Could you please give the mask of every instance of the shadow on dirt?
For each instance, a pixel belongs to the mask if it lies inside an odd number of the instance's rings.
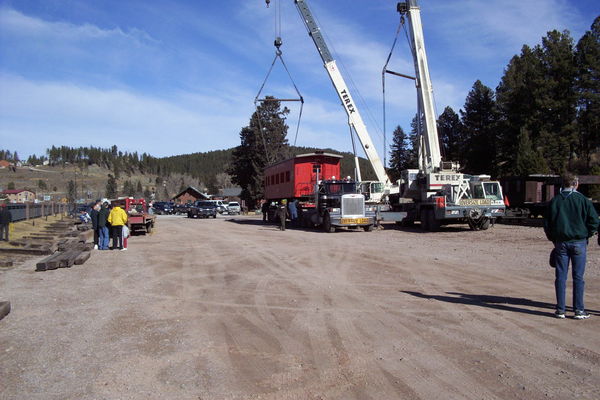
[[[518,312],[526,314],[550,317],[554,318],[555,304],[535,301],[526,298],[522,298],[471,294],[452,292],[445,292],[452,296],[436,295],[429,295],[422,293],[411,291],[399,291],[422,299],[432,299],[450,303],[463,304],[514,312]],[[600,311],[587,309],[587,312],[594,315],[600,316]],[[541,310],[530,309],[525,307],[533,307]],[[572,310],[567,306],[567,311]]]
[[[279,230],[279,223],[264,222],[258,219],[239,219],[231,218],[226,220],[226,222],[234,223],[242,225],[247,225],[260,226],[266,229],[271,230]],[[313,228],[308,228],[296,226],[292,225],[289,221],[286,224],[286,230],[304,231],[308,232],[323,233],[327,233],[317,227]],[[344,233],[363,232],[363,229],[358,229],[340,228],[336,230],[336,234]]]
[[[444,226],[440,227],[438,231],[434,232],[423,230],[419,224],[415,224],[414,226],[403,226],[393,223],[384,223],[380,225],[383,226],[383,230],[395,230],[410,233],[420,234],[429,233],[446,233],[444,232],[453,233],[461,233],[478,232],[472,230],[466,225],[452,225]]]

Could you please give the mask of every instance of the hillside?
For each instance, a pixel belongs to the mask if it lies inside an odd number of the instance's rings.
[[[89,148],[72,149],[64,147],[59,149],[53,147],[48,166],[22,166],[13,171],[9,169],[0,169],[0,189],[6,189],[13,186],[18,189],[29,189],[41,196],[47,195],[56,201],[67,197],[69,180],[76,184],[76,198],[87,201],[104,197],[109,174],[116,176],[119,195],[124,195],[126,190],[133,191],[132,195],[141,195],[145,192],[156,193],[156,198],[162,200],[172,197],[184,187],[193,186],[211,193],[218,193],[219,189],[233,186],[226,172],[230,165],[233,149],[188,154],[159,158],[155,158],[144,154],[140,157],[136,154],[121,153],[115,147],[106,150]],[[342,176],[354,176],[354,162],[352,154],[331,149],[322,149],[290,146],[290,156],[322,150],[328,152],[342,155]],[[363,180],[376,179],[367,159],[360,158],[360,163]],[[36,156],[32,161],[41,161]]]

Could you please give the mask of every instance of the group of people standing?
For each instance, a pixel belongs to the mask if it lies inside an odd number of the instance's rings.
[[[289,217],[292,226],[296,226],[298,221],[298,200],[296,199],[288,203],[287,199],[283,199],[280,203],[276,205],[276,214],[279,220],[279,229],[285,232],[286,226],[286,221]],[[261,211],[263,216],[263,222],[267,222],[269,209],[272,205],[268,201],[264,200],[261,207]]]
[[[90,214],[92,225],[94,232],[94,248],[100,250],[116,249],[123,250],[127,250],[127,242],[128,232],[126,224],[128,219],[127,214],[120,206],[112,206],[106,201],[104,202],[97,202],[92,208]],[[109,248],[109,242],[112,235],[112,246]]]

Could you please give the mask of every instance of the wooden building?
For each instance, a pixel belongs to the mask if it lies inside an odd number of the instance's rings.
[[[211,198],[206,194],[201,192],[197,189],[191,186],[190,186],[172,198],[173,201],[179,204],[185,204],[192,203],[198,200],[207,200]]]

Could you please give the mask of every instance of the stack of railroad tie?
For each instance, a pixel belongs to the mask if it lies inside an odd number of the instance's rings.
[[[70,221],[63,221],[50,225],[47,229],[53,233],[54,239],[50,241],[52,250],[51,255],[43,259],[36,264],[36,271],[44,271],[84,264],[90,257],[93,244],[88,242],[94,232],[86,225],[78,225],[74,230],[74,221]]]

